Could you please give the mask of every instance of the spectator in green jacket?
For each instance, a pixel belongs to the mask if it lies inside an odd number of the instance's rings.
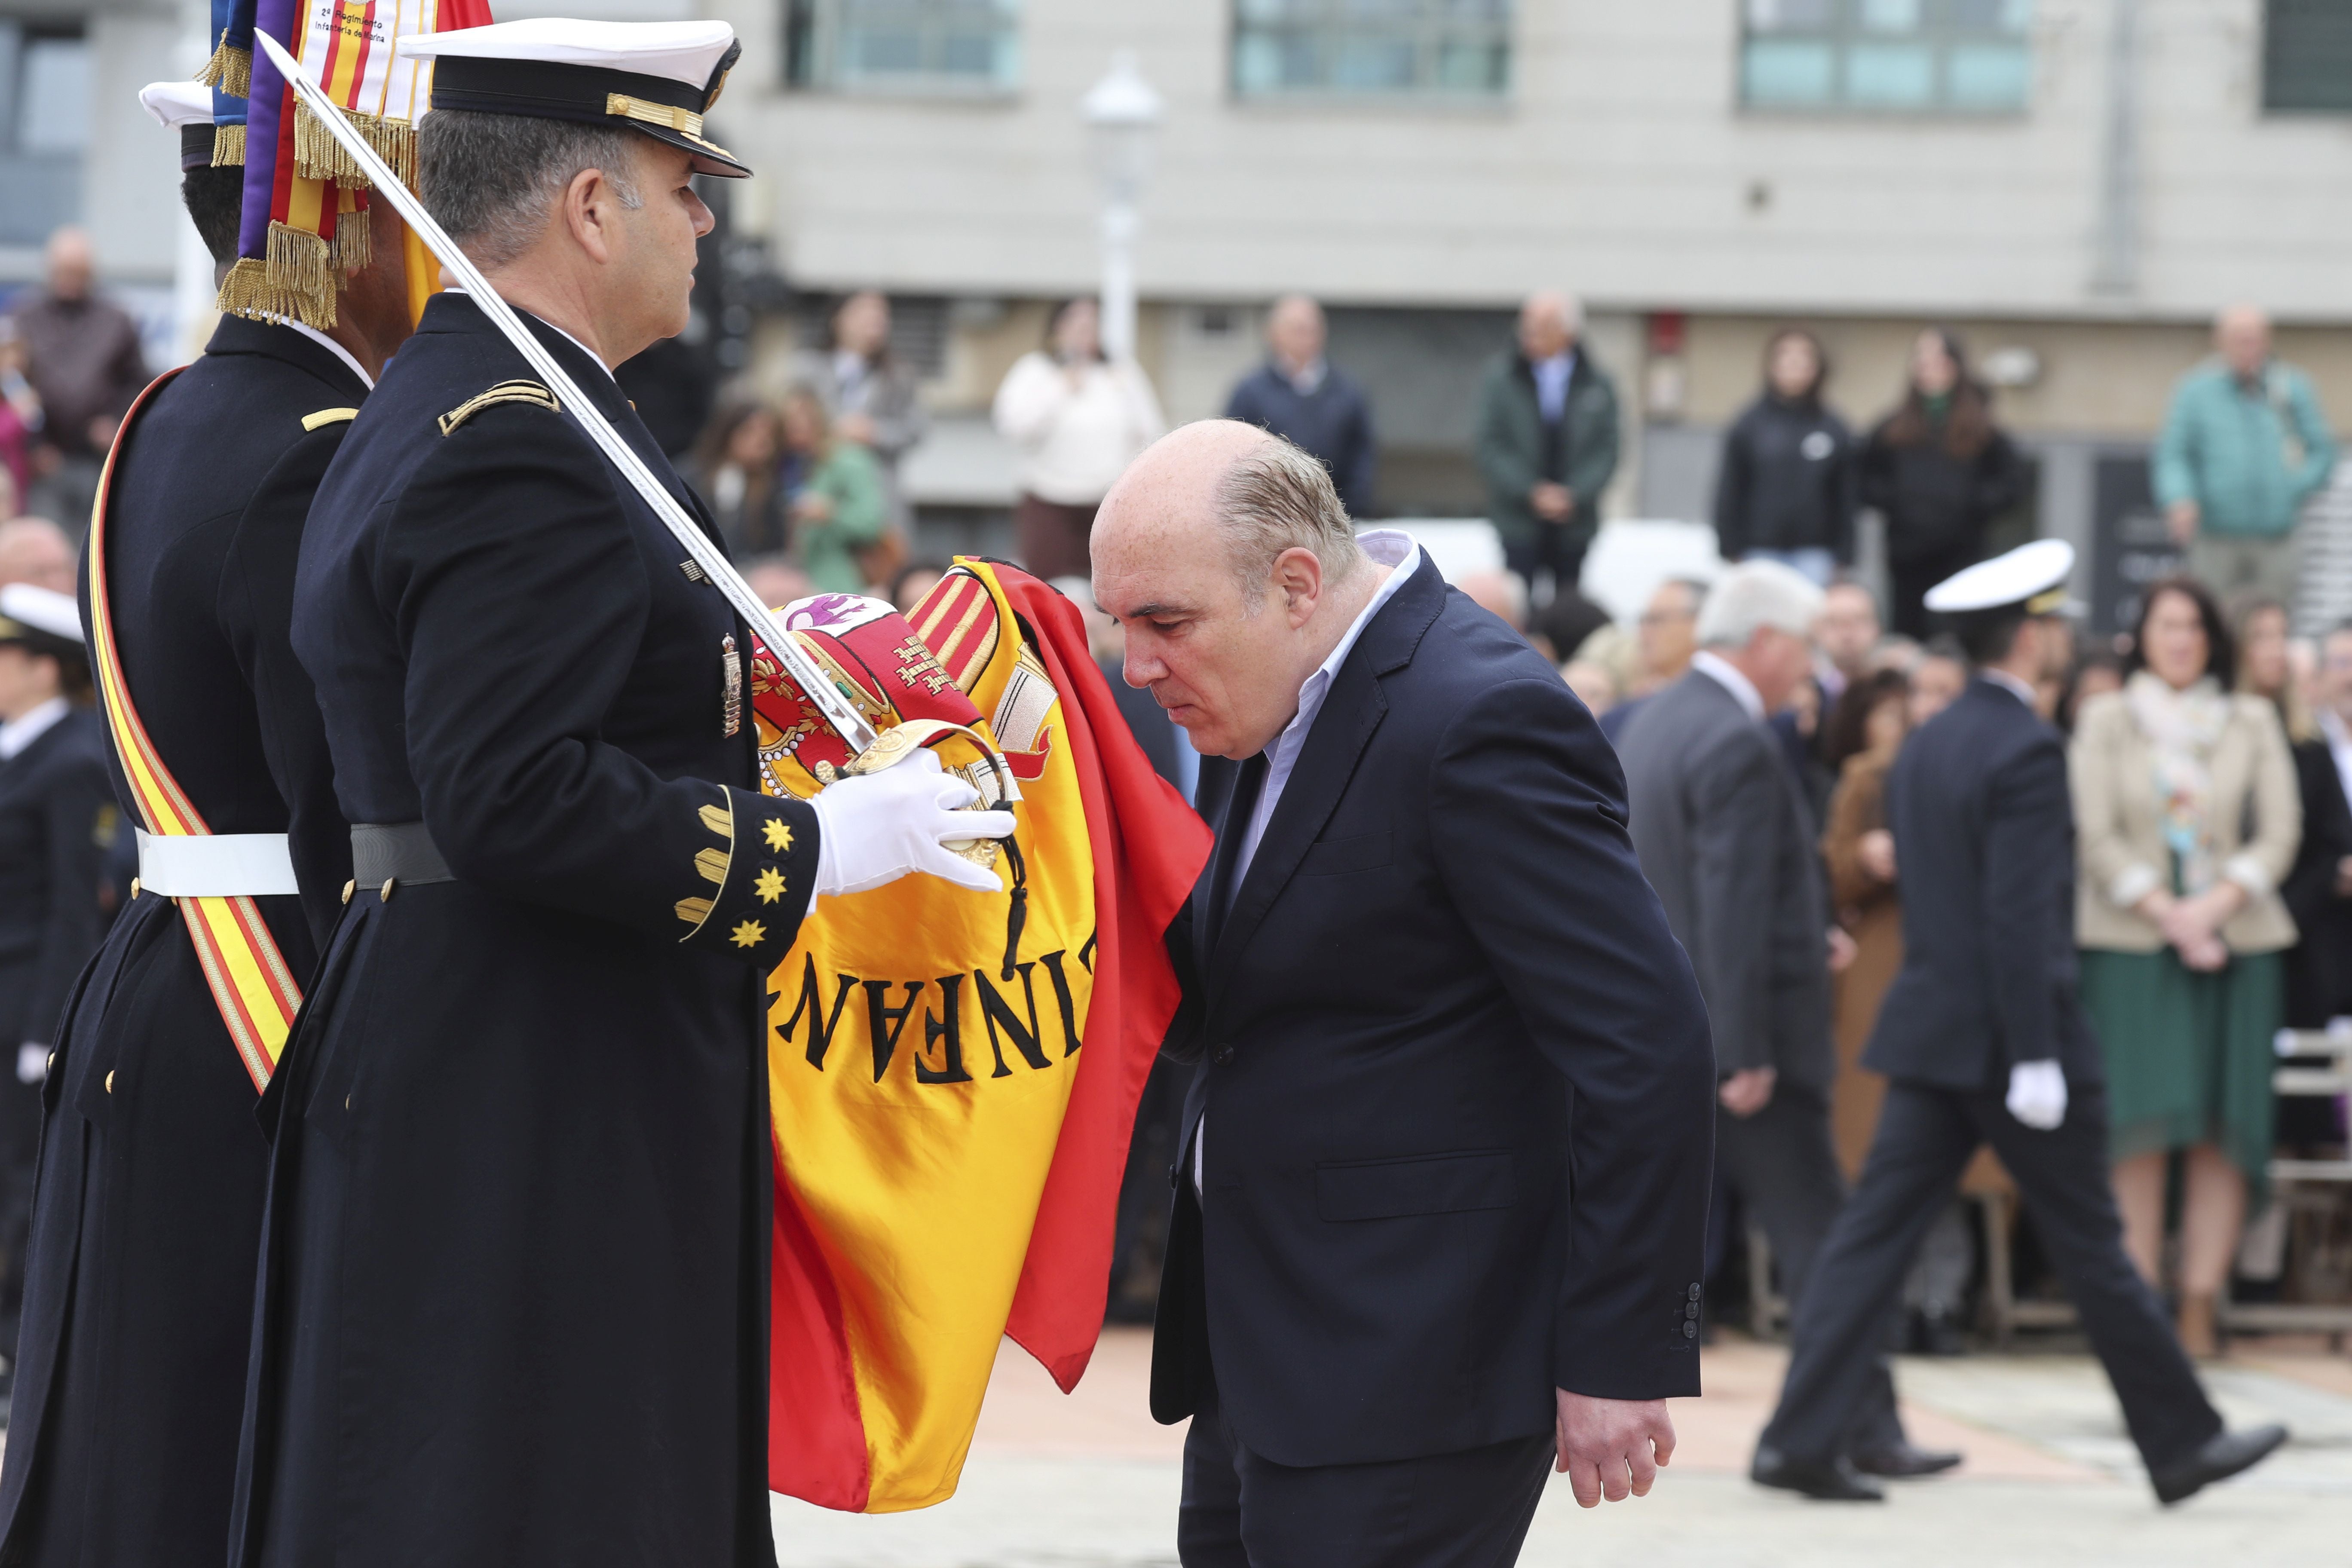
[[[797,384],[786,395],[781,412],[785,450],[782,477],[792,521],[792,550],[818,593],[864,594],[872,585],[869,555],[881,550],[887,528],[887,501],[881,470],[869,449],[834,436],[824,404],[813,388]]]
[[[2189,548],[2192,574],[2224,596],[2248,589],[2292,604],[2296,585],[2294,530],[2302,504],[2329,479],[2336,447],[2306,375],[2273,357],[2270,321],[2258,309],[2239,305],[2221,312],[2213,332],[2218,355],[2184,376],[2177,387],[2153,460],[2153,487],[2175,541]]]
[[[1572,295],[1549,291],[1529,296],[1519,313],[1517,347],[1490,363],[1482,388],[1475,432],[1475,456],[1490,494],[1488,516],[1501,535],[1508,565],[1532,584],[1538,567],[1549,567],[1557,592],[1575,589],[1584,556],[1599,526],[1598,499],[1615,471],[1619,456],[1619,414],[1614,385],[1580,342],[1581,308]]]

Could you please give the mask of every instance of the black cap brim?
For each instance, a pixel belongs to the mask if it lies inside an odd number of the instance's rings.
[[[711,142],[668,127],[627,121],[629,128],[654,139],[681,149],[690,154],[694,173],[727,178],[748,178],[753,172],[731,153]]]

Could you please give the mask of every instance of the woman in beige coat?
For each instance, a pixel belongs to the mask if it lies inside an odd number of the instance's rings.
[[[2107,1071],[2114,1176],[2129,1253],[2150,1283],[2158,1285],[2169,1159],[2183,1156],[2179,1328],[2184,1345],[2197,1355],[2216,1353],[2213,1311],[2243,1226],[2249,1187],[2262,1184],[2272,1143],[2272,1039],[2283,1018],[2283,954],[2296,932],[2276,889],[2298,848],[2302,816],[2295,773],[2276,709],[2266,700],[2232,693],[2233,647],[2218,608],[2200,584],[2175,577],[2148,591],[2124,690],[2094,699],[2081,710],[2070,759],[2081,856],[2077,921],[2084,999],[2100,1032]]]

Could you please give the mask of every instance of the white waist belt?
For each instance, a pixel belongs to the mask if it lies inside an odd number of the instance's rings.
[[[291,895],[299,891],[286,834],[256,834],[187,836],[152,836],[142,829],[138,831],[141,891],[169,897],[215,897]]]

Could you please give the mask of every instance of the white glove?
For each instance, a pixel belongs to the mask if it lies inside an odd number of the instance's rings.
[[[995,871],[981,868],[941,847],[945,842],[1010,837],[1015,828],[1011,812],[961,810],[979,797],[967,782],[946,774],[936,754],[923,750],[901,763],[871,774],[844,776],[809,799],[819,819],[820,852],[815,895],[836,896],[870,890],[913,872],[925,872],[972,891],[995,892],[1003,886]]]
[[[31,1085],[44,1082],[47,1073],[47,1062],[49,1049],[45,1044],[35,1042],[20,1043],[16,1062],[16,1074],[21,1083]]]
[[[2035,1131],[2053,1131],[2063,1122],[2069,1096],[2063,1070],[2056,1060],[2045,1059],[2014,1064],[2005,1101],[2008,1110],[2017,1121]]]

